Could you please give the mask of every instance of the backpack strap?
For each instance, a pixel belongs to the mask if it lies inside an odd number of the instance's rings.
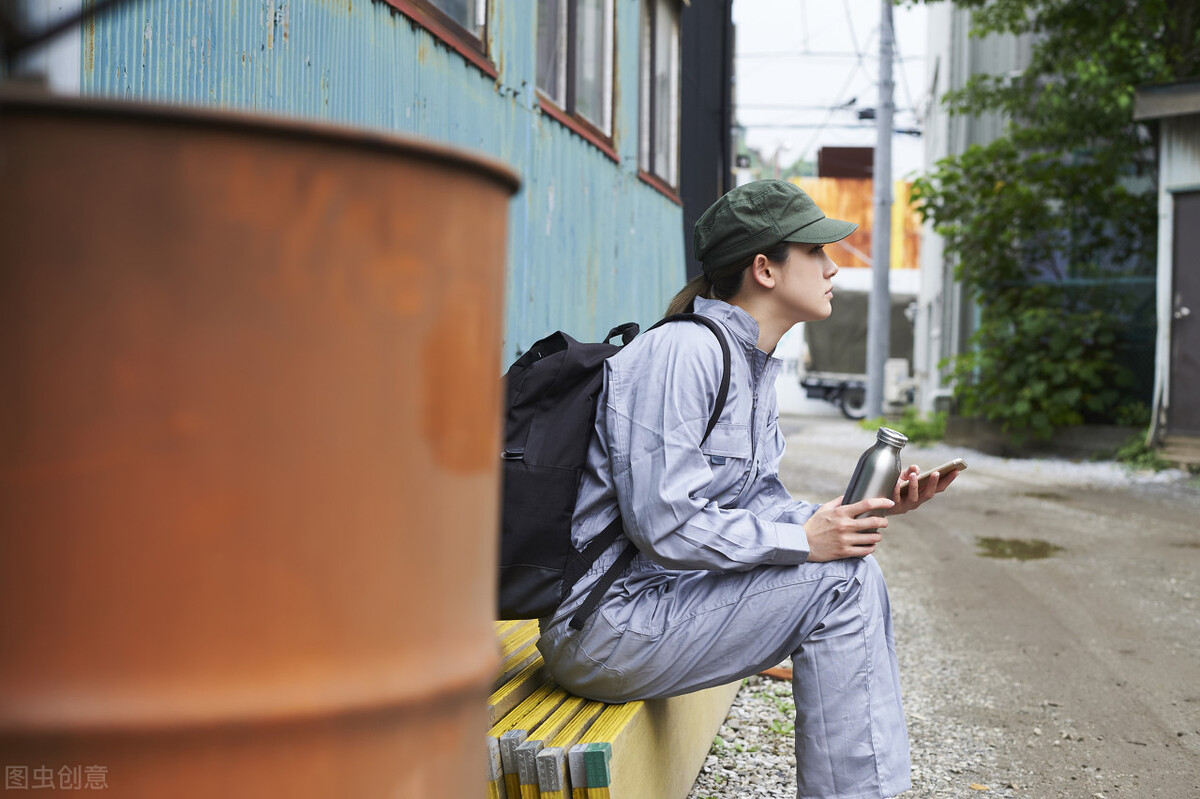
[[[722,377],[714,407],[701,443],[705,442],[715,428],[726,404],[730,382],[731,362],[731,351],[726,337],[718,324],[714,320],[696,313],[679,313],[664,318],[652,326],[651,330],[663,324],[674,321],[692,321],[708,327],[716,337],[722,349],[723,363]],[[629,542],[618,557],[588,594],[583,604],[579,607],[569,623],[571,628],[581,631],[585,622],[597,608],[610,587],[626,570],[638,553],[638,548],[633,542]],[[619,515],[597,536],[590,541],[581,554],[569,567],[569,574],[564,574],[564,583],[569,586],[574,584],[598,558],[624,531]],[[609,336],[615,335],[616,329]]]
[[[626,546],[611,567],[603,574],[601,578],[588,594],[584,602],[578,609],[569,623],[570,627],[577,630],[582,630],[585,622],[598,607],[602,599],[614,582],[624,573],[638,553],[638,547],[630,541]],[[619,532],[623,531],[618,517],[613,522]]]
[[[640,330],[639,324],[633,322],[628,322],[612,328],[604,338],[604,342],[610,342],[615,336],[620,335],[622,340],[622,346],[629,344],[638,334]]]

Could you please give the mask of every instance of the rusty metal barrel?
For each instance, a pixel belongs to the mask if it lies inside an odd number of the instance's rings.
[[[492,625],[498,481],[500,345],[508,200],[519,184],[511,171],[487,159],[384,134],[217,112],[10,95],[0,98],[0,753],[9,787],[103,788],[120,797],[472,797],[483,789],[486,698],[498,663]]]

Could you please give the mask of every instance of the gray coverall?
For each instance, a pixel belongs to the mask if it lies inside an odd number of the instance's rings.
[[[886,587],[874,557],[807,564],[808,544],[803,525],[819,507],[790,497],[776,475],[785,442],[778,428],[774,383],[781,363],[757,348],[758,325],[748,313],[724,302],[696,299],[695,310],[718,321],[727,329],[733,356],[728,403],[707,442],[700,444],[714,405],[723,366],[720,348],[710,329],[681,321],[644,333],[608,360],[593,436],[573,522],[573,541],[580,549],[620,513],[626,534],[640,550],[625,576],[615,582],[580,632],[568,627],[574,611],[627,543],[623,536],[592,566],[553,616],[542,620],[539,648],[555,681],[578,695],[605,701],[626,701],[677,695],[740,679],[793,658],[798,797],[889,798],[911,787],[909,753]]]

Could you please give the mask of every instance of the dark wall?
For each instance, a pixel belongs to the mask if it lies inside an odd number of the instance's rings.
[[[862,179],[873,179],[874,147],[837,147],[827,146],[819,149],[817,159],[817,176],[822,177],[832,177]]]
[[[683,234],[689,280],[700,273],[700,263],[694,260],[692,234],[695,221],[718,198],[732,187],[731,139],[732,117],[732,63],[734,42],[731,14],[732,0],[712,0],[683,6],[681,17],[681,136],[680,191],[684,212]]]

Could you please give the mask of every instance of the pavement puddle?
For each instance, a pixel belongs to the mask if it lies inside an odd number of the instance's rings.
[[[993,537],[976,537],[976,544],[979,550],[978,554],[985,557],[1020,560],[1024,561],[1047,558],[1059,552],[1064,551],[1063,548],[1042,540],[1034,539],[1012,539]]]

